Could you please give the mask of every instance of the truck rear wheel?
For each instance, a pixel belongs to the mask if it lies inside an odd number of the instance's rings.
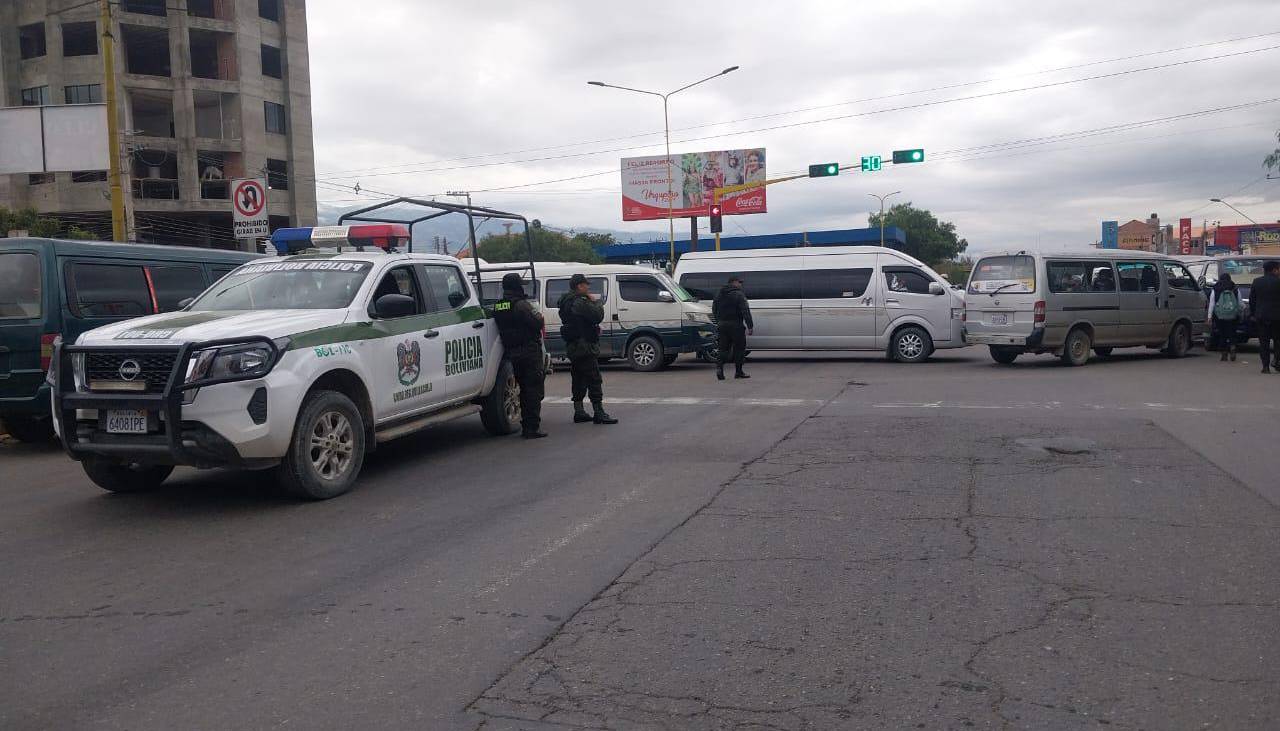
[[[329,499],[349,491],[354,485],[362,466],[366,447],[366,431],[358,408],[347,396],[339,392],[322,390],[310,393],[301,406],[288,451],[277,469],[277,478],[283,490],[295,496],[313,500]]]
[[[89,478],[102,489],[112,492],[121,493],[142,492],[158,488],[172,472],[175,467],[167,465],[143,465],[135,463],[122,462],[102,457],[85,457],[82,462],[82,467]]]
[[[494,436],[505,436],[513,433],[519,428],[522,415],[520,403],[520,386],[514,375],[514,371],[510,363],[504,361],[500,367],[493,390],[482,400],[481,421],[487,432]]]

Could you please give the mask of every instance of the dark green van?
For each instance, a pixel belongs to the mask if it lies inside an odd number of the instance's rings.
[[[0,419],[9,435],[23,441],[45,440],[53,436],[49,420],[50,398],[45,378],[54,339],[60,335],[69,342],[88,330],[124,319],[179,309],[179,302],[198,294],[230,270],[259,255],[200,248],[27,238],[0,238]]]

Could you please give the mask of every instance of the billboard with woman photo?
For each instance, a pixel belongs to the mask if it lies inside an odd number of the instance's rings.
[[[664,156],[624,158],[622,164],[623,221],[658,219],[667,218],[667,197],[670,190],[672,215],[676,217],[705,216],[716,188],[765,181],[765,150],[761,148],[674,154],[669,159]],[[765,187],[723,195],[722,202],[724,216],[767,212]],[[670,185],[668,181],[668,169],[671,173]]]

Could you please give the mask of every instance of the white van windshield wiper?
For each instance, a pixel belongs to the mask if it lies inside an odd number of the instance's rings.
[[[989,293],[989,296],[994,297],[998,293],[1002,291],[1007,288],[1014,286],[1020,286],[1024,284],[1021,282],[1011,282],[997,288]]]

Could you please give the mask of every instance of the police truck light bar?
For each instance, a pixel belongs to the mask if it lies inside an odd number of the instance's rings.
[[[808,176],[812,178],[834,176],[838,175],[839,171],[839,167],[838,163],[827,163],[810,165],[808,169]]]
[[[409,227],[404,224],[367,224],[335,226],[282,228],[275,231],[271,238],[272,244],[280,255],[296,253],[309,249],[351,247],[374,247],[385,250],[397,249],[408,245],[410,238]]]
[[[907,150],[895,150],[893,153],[893,164],[919,163],[923,162],[925,158],[924,149],[909,149]]]

